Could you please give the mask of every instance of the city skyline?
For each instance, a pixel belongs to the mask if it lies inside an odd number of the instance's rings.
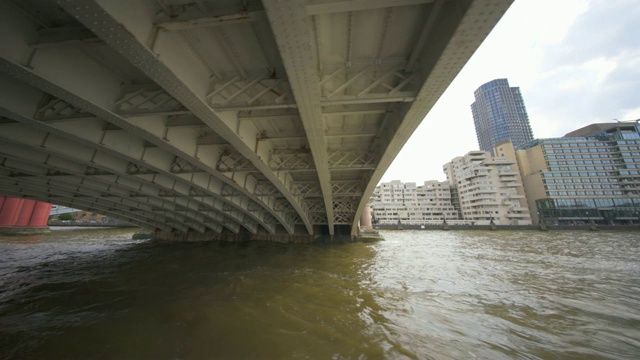
[[[634,96],[640,88],[640,47],[633,37],[635,22],[640,16],[640,8],[628,0],[605,1],[567,0],[560,3],[547,0],[517,0],[512,6],[440,99],[404,147],[381,180],[385,182],[397,179],[407,182],[419,182],[427,180],[445,180],[442,165],[454,157],[479,149],[469,104],[473,102],[473,92],[481,85],[494,79],[506,78],[521,89],[535,138],[560,137],[571,131],[592,123],[619,120],[634,120],[640,118],[640,106]],[[417,165],[416,158],[424,159]],[[456,142],[447,141],[455,136]]]
[[[394,225],[399,222],[410,225],[438,225],[445,219],[463,220],[465,225],[474,224],[488,225],[492,220],[497,225],[526,225],[542,223],[549,225],[577,225],[589,223],[596,225],[628,225],[640,223],[640,124],[633,122],[610,122],[592,124],[569,133],[567,137],[538,139],[517,150],[509,140],[496,144],[491,152],[484,150],[475,150],[454,158],[443,166],[448,181],[427,180],[422,186],[415,183],[396,180],[379,184],[372,197],[373,214],[380,225]]]

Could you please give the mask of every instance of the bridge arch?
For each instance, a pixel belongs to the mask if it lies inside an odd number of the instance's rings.
[[[325,227],[330,235],[346,231],[354,235],[369,195],[405,142],[509,6],[511,0],[398,0],[354,1],[327,0],[199,1],[187,4],[180,0],[144,1],[77,0],[30,2],[0,0],[0,193],[25,196],[83,209],[90,209],[146,227],[178,232],[310,235]]]

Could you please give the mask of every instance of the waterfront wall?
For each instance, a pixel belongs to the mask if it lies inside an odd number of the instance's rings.
[[[437,225],[378,225],[374,226],[374,229],[383,230],[532,230],[541,231],[541,225],[451,225],[447,224],[446,229],[442,223]],[[618,231],[640,231],[640,225],[604,225],[582,224],[580,225],[546,225],[546,230],[557,230],[561,231],[580,230],[595,230]]]

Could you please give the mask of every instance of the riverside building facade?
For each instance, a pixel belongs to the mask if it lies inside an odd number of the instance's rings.
[[[398,180],[382,183],[375,188],[372,200],[373,220],[374,224],[387,225],[405,224],[410,225],[431,225],[442,224],[444,220],[452,224],[464,224],[465,222],[459,221],[457,212],[451,202],[451,195],[448,182],[426,181],[419,186],[412,182],[404,183]]]
[[[565,225],[590,223],[603,224],[640,224],[640,132],[637,122],[593,124],[569,133],[562,138],[538,139],[517,151],[517,157],[534,222]]]
[[[461,157],[457,157],[442,167],[451,187],[451,192],[455,194],[453,203],[463,219],[478,225],[485,225],[493,223],[497,225],[530,225],[532,222],[513,146],[510,142],[506,141],[497,145],[493,150],[502,156],[491,156],[489,152],[483,151],[472,151]]]
[[[533,140],[533,135],[522,96],[519,87],[510,87],[507,79],[497,79],[481,85],[474,93],[475,101],[471,104],[471,108],[479,146],[482,151],[492,152],[495,145],[509,138],[517,149]]]

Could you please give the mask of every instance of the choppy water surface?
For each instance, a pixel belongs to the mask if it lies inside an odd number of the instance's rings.
[[[131,240],[131,230],[77,230],[56,231],[48,237],[0,238],[0,359],[376,359],[640,359],[640,233],[577,232],[433,231],[400,231],[384,233],[386,240],[375,244],[307,245],[196,243],[165,243]]]

